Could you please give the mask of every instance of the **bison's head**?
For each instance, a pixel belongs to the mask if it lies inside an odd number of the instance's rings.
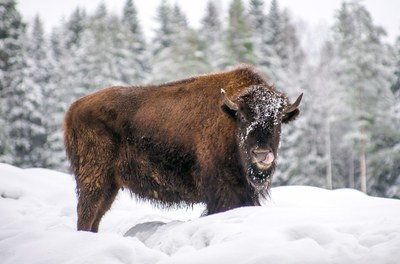
[[[287,123],[295,119],[299,113],[298,106],[302,98],[301,94],[294,103],[290,104],[286,96],[272,88],[260,85],[256,85],[248,88],[234,100],[229,99],[224,90],[221,90],[225,105],[234,116],[237,123],[237,137],[245,167],[247,171],[247,179],[251,185],[259,191],[265,190],[270,186],[273,173],[275,171],[277,152],[279,146],[282,123]]]

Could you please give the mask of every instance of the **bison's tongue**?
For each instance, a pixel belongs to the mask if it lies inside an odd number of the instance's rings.
[[[274,160],[274,154],[271,152],[269,152],[266,157],[262,162],[265,164],[271,164]]]

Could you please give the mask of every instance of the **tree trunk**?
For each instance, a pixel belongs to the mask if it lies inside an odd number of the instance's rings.
[[[330,122],[328,119],[327,123],[326,140],[326,151],[327,161],[326,174],[326,178],[327,188],[331,190],[333,188],[332,181],[332,167],[331,148],[330,126]]]
[[[355,177],[355,169],[354,164],[355,160],[353,146],[352,146],[350,150],[350,154],[349,171],[349,187],[354,189],[356,188]]]
[[[365,193],[367,193],[367,189],[366,170],[366,163],[365,144],[365,140],[364,136],[365,136],[364,128],[361,128],[361,134],[359,158],[360,174],[361,191]]]

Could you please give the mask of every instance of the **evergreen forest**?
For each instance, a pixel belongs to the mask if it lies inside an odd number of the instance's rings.
[[[0,161],[24,168],[39,167],[68,172],[68,164],[64,150],[62,125],[64,114],[72,102],[85,95],[109,86],[156,84],[205,73],[228,70],[244,63],[252,65],[266,77],[270,83],[293,99],[304,92],[300,118],[283,129],[278,168],[273,181],[275,186],[286,185],[311,185],[330,189],[354,188],[375,196],[400,198],[400,33],[394,44],[385,41],[385,29],[375,23],[370,13],[361,1],[345,1],[336,10],[333,25],[324,34],[324,39],[318,47],[312,46],[303,24],[295,21],[289,10],[280,7],[279,0],[231,0],[225,13],[214,1],[209,0],[199,27],[193,28],[181,8],[167,0],[161,0],[153,18],[156,26],[150,37],[144,30],[138,15],[138,1],[127,0],[120,14],[111,13],[103,3],[91,14],[78,7],[61,23],[50,32],[45,32],[43,22],[38,15],[30,24],[22,17],[16,0],[0,0]]]

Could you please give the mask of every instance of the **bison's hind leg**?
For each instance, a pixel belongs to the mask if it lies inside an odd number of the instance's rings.
[[[99,188],[94,188],[91,186],[88,188],[80,188],[79,190],[77,211],[78,217],[77,229],[86,231],[97,232],[99,225],[100,221],[106,212],[110,209],[113,202],[114,201],[119,189],[116,184],[113,183],[107,186],[104,185]]]
[[[92,225],[92,230],[93,232],[97,232],[99,227],[99,224],[102,218],[105,214],[111,207],[118,193],[119,187],[115,184],[111,184],[108,189],[104,193],[100,202],[100,205],[97,212],[97,215]]]

